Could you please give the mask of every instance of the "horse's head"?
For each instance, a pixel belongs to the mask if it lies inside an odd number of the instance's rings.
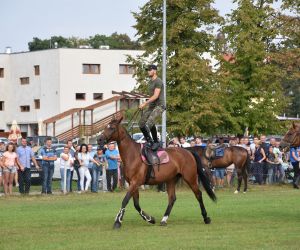
[[[293,122],[292,126],[285,135],[280,144],[280,146],[284,148],[290,146],[300,146],[298,145],[300,142],[300,123],[297,123],[299,124]]]
[[[111,141],[119,141],[120,134],[119,130],[119,126],[123,118],[123,116],[119,117],[121,118],[116,118],[114,117],[106,127],[105,127],[98,140],[98,145],[101,147],[105,146],[103,145]]]
[[[207,159],[211,159],[214,158],[215,154],[214,148],[215,148],[212,144],[208,144],[210,145],[207,145],[205,152],[205,156]]]

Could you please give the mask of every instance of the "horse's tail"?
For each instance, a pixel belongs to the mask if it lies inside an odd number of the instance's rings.
[[[251,164],[250,155],[247,151],[247,157],[245,165],[246,165],[246,170],[248,176],[250,173]]]
[[[198,154],[194,152],[191,152],[193,155],[196,161],[197,165],[197,172],[200,178],[201,182],[209,197],[214,201],[218,200],[217,199],[217,198],[211,187],[209,178],[207,176],[203,170],[203,169],[202,165],[201,160]]]

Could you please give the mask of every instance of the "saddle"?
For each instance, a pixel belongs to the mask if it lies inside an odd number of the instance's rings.
[[[164,149],[160,148],[156,151],[153,151],[149,145],[150,144],[144,143],[146,144],[141,144],[141,158],[142,160],[148,167],[147,171],[145,185],[149,180],[150,178],[154,179],[155,177],[154,170],[154,166],[158,166],[158,172],[159,170],[159,166],[168,162],[169,162],[169,156],[167,152]]]
[[[218,146],[210,146],[206,148],[205,153],[205,157],[211,161],[217,159],[222,158],[224,155],[225,150],[226,146],[225,145],[222,145]]]

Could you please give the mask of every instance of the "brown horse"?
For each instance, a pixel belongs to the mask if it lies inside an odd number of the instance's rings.
[[[234,163],[237,172],[238,178],[238,185],[237,189],[234,193],[238,193],[240,190],[242,179],[244,180],[244,194],[247,190],[248,173],[250,166],[250,157],[248,153],[247,149],[239,146],[233,146],[224,148],[224,157],[214,159],[211,154],[212,150],[210,147],[205,148],[197,146],[195,147],[185,148],[193,152],[195,152],[200,156],[202,165],[203,165],[210,177],[212,177],[210,173],[209,168],[225,168]]]
[[[291,127],[285,135],[281,142],[280,146],[284,147],[288,147],[288,146],[292,147],[296,147],[300,146],[300,123],[295,123],[293,122]]]
[[[167,182],[168,201],[168,205],[160,224],[165,226],[176,199],[175,190],[175,186],[178,179],[182,176],[182,177],[193,191],[200,205],[202,215],[205,223],[209,224],[211,221],[207,214],[203,201],[201,192],[198,186],[197,173],[207,193],[212,200],[216,201],[216,197],[210,186],[210,183],[203,170],[199,156],[181,148],[168,148],[166,150],[169,155],[169,162],[154,168],[155,178],[148,181],[147,184],[151,185],[155,185],[163,182]],[[121,158],[123,162],[125,179],[129,184],[129,188],[122,202],[122,206],[115,219],[114,225],[114,229],[121,227],[122,220],[125,212],[125,208],[132,196],[133,198],[134,206],[143,219],[150,223],[155,224],[155,218],[146,214],[141,208],[139,204],[139,186],[145,184],[147,170],[148,166],[141,160],[141,145],[135,142],[120,123],[122,118],[112,120],[104,130],[97,143],[102,147],[106,142],[113,141],[117,142]]]

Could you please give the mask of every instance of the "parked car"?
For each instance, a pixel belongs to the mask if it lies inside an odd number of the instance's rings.
[[[146,141],[144,137],[143,133],[134,133],[132,136],[133,140],[137,142],[138,143],[145,143]],[[158,137],[160,140],[160,136],[161,138],[159,131],[158,133]]]
[[[37,162],[40,167],[40,171],[39,169],[38,171],[32,161],[31,163],[31,175],[32,181],[37,183],[41,183],[42,179],[42,160],[41,151],[43,147],[40,147],[35,154],[35,157]],[[60,159],[60,155],[63,151],[63,149],[66,144],[54,144],[52,145],[56,150],[56,154],[58,158],[54,163],[55,167],[54,171],[58,171],[59,175],[59,179],[60,177],[59,167]],[[57,172],[56,175],[57,177]],[[77,179],[77,174],[76,177]]]
[[[9,140],[8,139],[4,137],[0,137],[0,141],[3,142],[4,142],[4,144],[10,143],[9,142]]]
[[[54,170],[53,179],[57,179],[59,180],[61,179],[60,170],[60,156],[63,151],[65,144],[54,144],[51,146],[55,147],[56,151],[57,159],[54,163]],[[31,165],[31,175],[33,179],[33,181],[40,183],[41,183],[42,179],[42,170],[41,168],[39,172],[35,167],[33,163]],[[41,153],[42,147],[37,151],[36,156],[36,160],[39,166],[42,167],[42,158]],[[73,174],[73,180],[78,180],[78,177],[76,171]],[[95,154],[97,146],[95,145],[94,144],[92,153]]]
[[[52,143],[57,143],[59,142],[57,138],[56,137],[46,136],[30,136],[25,139],[27,139],[27,143],[33,145],[31,144],[35,145],[42,146],[45,144],[45,139],[49,137],[52,139]]]

